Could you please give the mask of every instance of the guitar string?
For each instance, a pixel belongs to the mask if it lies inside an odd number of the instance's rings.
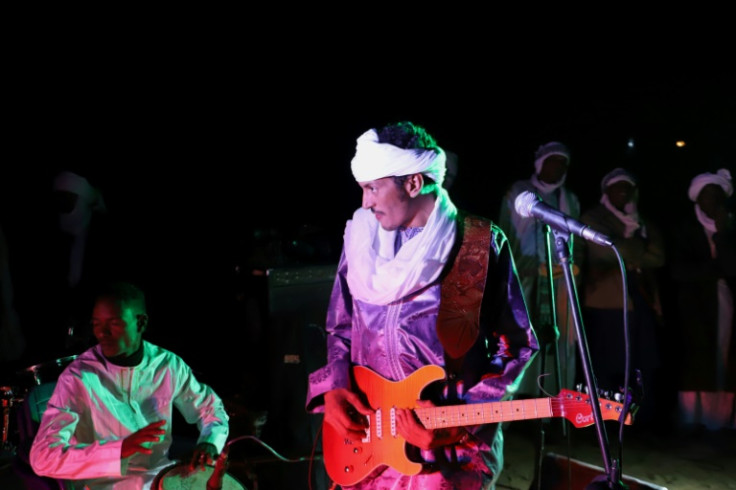
[[[510,405],[505,405],[510,402],[486,402],[454,407],[442,407],[422,408],[414,409],[421,421],[431,419],[435,422],[433,427],[441,427],[445,424],[470,425],[483,422],[488,423],[526,419],[551,417],[557,415],[562,416],[566,412],[574,413],[576,409],[591,409],[590,400],[554,400],[550,402],[545,399],[536,399],[532,400],[524,400],[512,401]],[[600,402],[606,412],[611,411],[618,414],[622,408],[605,400]],[[560,408],[569,410],[562,410],[560,414],[555,414]],[[493,405],[501,404],[499,409]],[[468,423],[462,424],[456,424],[461,421]],[[477,404],[481,409],[472,406]]]

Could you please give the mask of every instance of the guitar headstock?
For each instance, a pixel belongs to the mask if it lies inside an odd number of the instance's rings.
[[[595,420],[592,409],[592,402],[589,395],[579,392],[564,389],[555,397],[551,398],[552,410],[553,415],[567,418],[576,428],[586,427],[594,424]],[[600,397],[598,398],[601,414],[603,420],[620,420],[623,410],[623,404]],[[633,416],[631,410],[626,415],[625,424],[630,426],[633,422]]]

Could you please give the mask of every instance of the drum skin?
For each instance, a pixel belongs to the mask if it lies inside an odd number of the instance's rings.
[[[214,467],[208,466],[203,470],[197,469],[192,469],[188,463],[178,463],[163,469],[155,478],[151,487],[154,490],[202,490],[206,489],[207,481],[214,471]],[[222,490],[248,490],[237,479],[225,472],[223,479]]]

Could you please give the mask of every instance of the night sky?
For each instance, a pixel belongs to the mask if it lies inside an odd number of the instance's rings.
[[[644,71],[620,67],[555,71],[552,59],[541,66],[536,59],[464,62],[449,56],[433,63],[410,62],[400,70],[373,60],[371,72],[351,56],[330,61],[299,58],[261,60],[199,55],[194,62],[183,57],[148,57],[138,70],[130,58],[121,66],[108,62],[98,71],[77,60],[69,64],[51,52],[46,59],[24,60],[15,75],[5,140],[8,144],[0,178],[2,209],[0,215],[12,251],[36,246],[34,229],[42,224],[52,174],[63,167],[83,174],[103,191],[109,211],[117,221],[127,257],[110,259],[135,263],[157,306],[157,323],[175,323],[180,340],[200,324],[222,320],[222,304],[231,301],[235,266],[244,264],[254,237],[266,230],[285,238],[286,263],[303,264],[332,261],[338,249],[316,252],[312,237],[338,244],[345,221],[360,203],[360,194],[348,168],[357,137],[368,128],[400,120],[411,120],[426,127],[442,147],[459,154],[459,176],[450,194],[459,206],[496,219],[502,194],[514,180],[528,178],[533,170],[533,153],[539,145],[554,139],[568,144],[572,153],[567,185],[578,193],[584,208],[598,202],[601,177],[616,166],[623,166],[641,176],[641,210],[669,226],[689,204],[685,195],[689,181],[696,173],[736,167],[736,109],[733,74],[684,68]],[[202,345],[182,343],[183,351],[200,349]],[[678,138],[688,143],[682,150],[673,146]],[[631,137],[635,144],[633,152],[625,145]]]
[[[251,80],[251,86],[239,86],[246,77],[188,78],[183,68],[147,81],[125,73],[112,87],[102,79],[49,87],[34,79],[12,103],[8,142],[13,151],[4,165],[3,195],[13,195],[62,167],[77,169],[103,190],[120,207],[147,211],[143,219],[154,219],[161,208],[178,208],[185,214],[200,213],[244,227],[249,223],[330,223],[343,220],[360,199],[349,168],[357,137],[366,129],[399,120],[411,120],[425,126],[443,147],[460,155],[460,169],[455,198],[482,213],[495,217],[500,194],[514,179],[530,177],[534,152],[539,145],[553,139],[565,142],[573,151],[568,183],[586,203],[598,200],[600,178],[615,166],[625,166],[641,176],[644,200],[648,191],[661,192],[660,178],[665,174],[679,198],[693,174],[733,164],[736,109],[732,74],[668,73],[643,77],[638,73],[609,74],[604,78],[567,75],[537,81],[525,72],[498,77],[459,71],[425,83],[355,83],[349,74],[337,72],[324,79],[294,80],[283,74],[278,83],[269,78]],[[675,139],[684,139],[689,146],[679,152],[674,146]],[[635,151],[626,151],[629,137],[635,141]]]

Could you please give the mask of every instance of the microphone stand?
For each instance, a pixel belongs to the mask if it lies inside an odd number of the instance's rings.
[[[557,257],[561,265],[570,302],[570,311],[572,315],[578,339],[579,354],[583,371],[588,388],[598,441],[602,456],[606,475],[605,481],[597,478],[585,489],[628,489],[627,485],[620,480],[620,462],[611,459],[608,439],[600,408],[597,383],[594,376],[582,320],[576,287],[573,279],[572,264],[570,260],[570,253],[568,245],[569,233],[565,233],[550,227],[553,233]]]
[[[552,353],[556,370],[556,388],[555,393],[559,393],[561,386],[561,372],[559,360],[559,331],[557,323],[556,302],[556,293],[550,242],[550,229],[549,225],[543,225],[545,230],[545,242],[548,294],[551,324],[540,324],[542,334],[538,336],[540,341],[540,373],[545,373],[547,352],[551,344],[553,349]],[[545,443],[545,423],[543,418],[537,421],[539,428],[539,438],[537,442],[534,475],[531,488],[541,489],[542,480],[541,475]],[[561,420],[563,437],[566,437],[566,420],[563,416]],[[539,391],[544,395],[544,389],[540,386]],[[536,288],[539,289],[542,285],[540,281]],[[539,291],[536,296],[539,297]]]
[[[559,343],[560,333],[558,324],[557,305],[557,291],[555,286],[554,269],[552,258],[550,242],[551,227],[545,225],[546,231],[546,245],[549,297],[549,304],[551,316],[551,322],[550,330],[553,334],[551,338],[553,339],[553,356],[556,372],[556,376],[555,395],[562,389],[562,382],[563,380],[559,356]],[[567,419],[560,417],[563,438],[567,435],[566,425]],[[544,362],[542,366],[544,369]]]

